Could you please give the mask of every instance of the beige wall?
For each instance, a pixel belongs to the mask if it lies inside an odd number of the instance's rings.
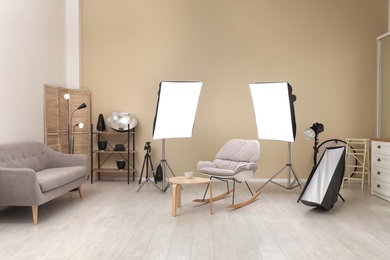
[[[297,125],[296,142],[292,144],[292,161],[295,169],[301,178],[306,178],[312,166],[313,142],[305,139],[302,133],[305,128],[318,121],[325,125],[325,132],[320,135],[320,141],[332,138],[344,139],[350,137],[369,138],[375,135],[375,111],[376,37],[387,32],[388,0],[334,0],[324,1],[302,0],[248,0],[244,1],[232,0],[219,1],[201,0],[194,1],[184,0],[132,0],[81,0],[82,69],[82,88],[90,89],[92,97],[92,122],[96,124],[99,112],[106,116],[115,111],[125,111],[133,114],[138,118],[137,135],[137,167],[140,171],[144,154],[143,147],[146,141],[152,141],[152,154],[155,165],[161,158],[161,140],[152,140],[152,125],[156,107],[158,84],[164,80],[198,80],[204,82],[192,139],[166,139],[166,158],[177,175],[181,175],[185,170],[196,170],[196,164],[198,160],[212,159],[223,143],[232,138],[258,138],[248,83],[259,81],[289,81],[297,98],[295,105]],[[287,143],[261,140],[261,158],[256,178],[268,178],[283,167],[287,161]]]

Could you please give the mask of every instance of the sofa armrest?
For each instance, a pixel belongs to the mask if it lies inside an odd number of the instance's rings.
[[[31,169],[25,168],[8,168],[0,167],[0,205],[5,206],[15,205],[16,206],[26,206],[37,205],[41,192],[35,171]]]
[[[65,167],[72,166],[84,166],[88,171],[88,156],[85,154],[66,154],[58,152],[57,152],[53,150],[49,153],[49,168]]]

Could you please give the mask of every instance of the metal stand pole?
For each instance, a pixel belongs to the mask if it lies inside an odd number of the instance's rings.
[[[169,179],[168,170],[167,172],[168,168],[170,172],[174,177],[175,175],[172,170],[167,161],[165,158],[165,139],[162,139],[162,159],[160,162],[163,174],[162,185],[161,191],[165,192],[170,186]]]
[[[299,186],[302,189],[303,184],[297,174],[292,165],[291,160],[291,142],[289,142],[288,145],[288,163],[279,171],[273,176],[263,185],[257,190],[257,192],[261,190],[264,186],[270,182],[271,182],[286,189],[292,189]],[[281,172],[286,169],[287,169],[288,172],[287,177],[287,185],[285,186],[282,185],[273,181],[274,178],[281,173]],[[294,176],[294,180],[292,182],[291,179],[291,174],[292,172]]]

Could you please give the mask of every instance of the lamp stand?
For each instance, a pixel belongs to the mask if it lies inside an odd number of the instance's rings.
[[[318,135],[316,132],[315,136],[314,141],[313,151],[314,149],[313,165],[314,163],[313,168],[317,166],[317,154],[319,153],[318,144],[319,142]]]
[[[68,138],[69,154],[74,154],[74,128],[76,128],[72,126],[73,122],[73,115],[76,110],[77,112],[77,108],[71,115],[69,120],[68,129]]]
[[[71,154],[71,121],[70,108],[70,97],[68,93],[67,97],[64,96],[67,102],[67,133],[68,149],[68,153]]]
[[[71,150],[71,154],[74,154],[75,142],[75,129],[77,125],[76,124],[73,128],[72,126],[72,129],[71,138],[72,136],[71,141],[72,139],[71,143],[72,142]]]
[[[291,160],[291,142],[288,142],[288,161],[284,167],[280,170],[273,176],[263,185],[256,191],[259,192],[264,186],[270,182],[289,190],[299,186],[302,189],[303,184],[297,174],[292,165]],[[281,173],[281,172],[286,169],[287,169],[287,185],[285,186],[273,181],[274,178]],[[294,175],[294,179],[292,182],[291,177],[292,173]]]
[[[71,136],[70,123],[68,123],[68,132],[67,130],[68,134],[68,153],[71,154],[72,154],[72,146],[71,142],[72,144]],[[70,121],[70,120],[71,119],[67,120]]]
[[[154,182],[151,182],[154,186],[162,192],[166,192],[169,187],[170,187],[169,178],[167,170],[169,170],[172,175],[175,176],[175,175],[172,170],[167,161],[165,158],[165,139],[162,139],[162,158],[157,166],[152,172],[152,174],[155,178],[156,175],[155,172],[158,168],[158,166],[161,166],[162,171],[163,175],[162,181],[161,188]],[[150,178],[146,178],[140,185],[140,186],[137,191],[138,192],[149,179]]]

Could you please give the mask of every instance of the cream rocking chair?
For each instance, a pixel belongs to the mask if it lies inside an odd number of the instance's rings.
[[[227,207],[232,208],[239,208],[247,205],[254,201],[259,196],[260,192],[253,194],[247,182],[253,175],[257,168],[257,161],[259,160],[260,148],[260,143],[256,140],[251,140],[233,139],[224,144],[223,146],[217,154],[214,161],[199,161],[197,165],[197,170],[203,174],[219,180],[226,182],[227,186],[227,192],[213,198],[213,201],[222,199],[231,193],[233,193],[232,204]],[[234,202],[235,183],[240,183],[244,182],[252,195],[250,199],[244,202],[236,204]],[[193,202],[208,202],[211,200],[205,198],[208,188],[207,186],[203,199],[197,199]],[[229,191],[229,181],[233,181],[233,189]]]

